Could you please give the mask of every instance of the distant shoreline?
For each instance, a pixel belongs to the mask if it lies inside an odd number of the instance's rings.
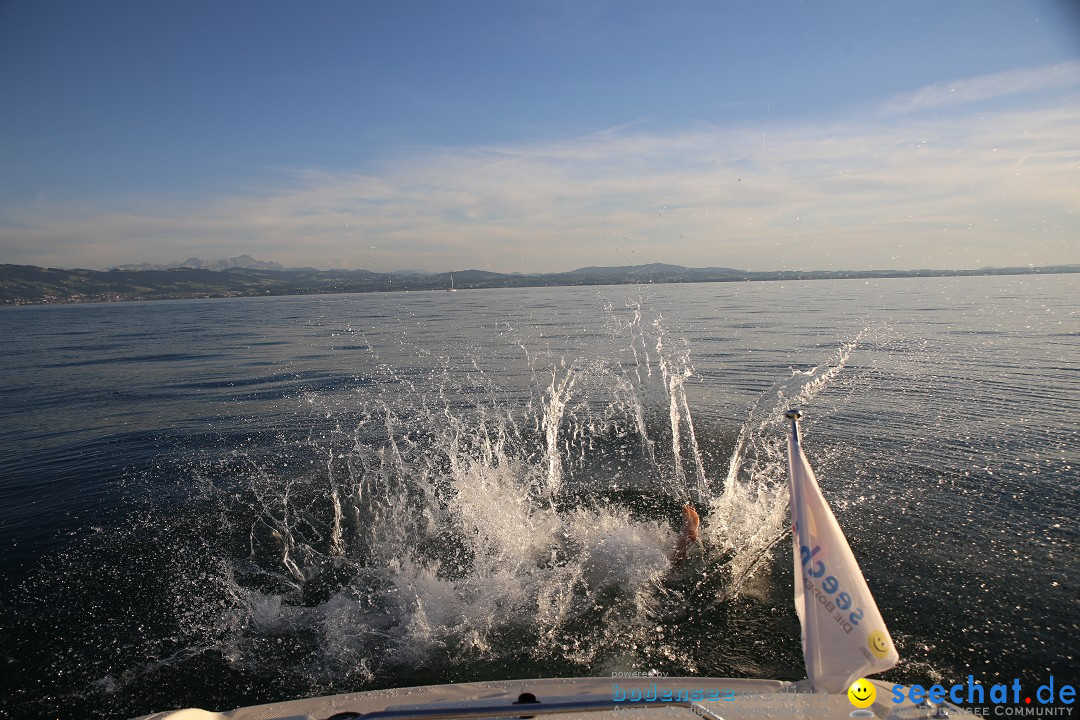
[[[675,265],[655,264],[621,267],[592,267],[561,273],[522,275],[469,270],[432,274],[410,273],[380,273],[364,270],[273,270],[237,267],[220,270],[184,267],[161,270],[69,270],[21,265],[0,265],[0,306],[117,302],[244,297],[288,296],[446,290],[452,285],[458,290],[534,287],[562,287],[696,283],[709,282],[761,282],[784,281],[1039,275],[1079,273],[1080,265],[991,268],[968,270],[777,271],[755,272],[723,268],[689,268]]]

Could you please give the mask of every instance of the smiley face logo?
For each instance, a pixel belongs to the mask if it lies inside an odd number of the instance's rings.
[[[885,633],[880,630],[872,630],[868,637],[868,646],[872,654],[877,658],[882,659],[886,658],[889,653],[890,649],[889,641]]]
[[[873,703],[876,698],[876,689],[870,682],[865,679],[859,679],[850,686],[848,692],[849,701],[857,708],[863,709],[868,707]]]

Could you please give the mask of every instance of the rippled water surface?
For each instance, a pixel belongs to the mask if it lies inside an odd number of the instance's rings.
[[[803,677],[798,622],[793,609],[781,411],[794,403],[805,407],[804,447],[863,567],[903,659],[885,678],[912,683],[1077,678],[1078,408],[1080,404],[1079,275],[471,291],[4,308],[0,417],[0,604],[2,713],[23,717],[122,717],[185,705],[219,709],[297,696],[434,682],[657,669],[667,673]],[[668,568],[681,505],[688,501],[702,513],[707,551],[675,573]]]

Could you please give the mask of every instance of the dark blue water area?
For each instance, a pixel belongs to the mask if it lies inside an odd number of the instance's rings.
[[[804,445],[900,650],[902,663],[883,677],[901,682],[1009,681],[1078,681],[1080,505],[1077,409],[1080,404],[1080,277],[1064,276],[530,289],[4,308],[0,319],[0,513],[0,631],[5,635],[0,684],[12,717],[121,717],[189,705],[220,709],[302,695],[433,682],[658,668],[668,672],[793,677],[803,673],[792,594],[790,541],[784,538],[781,410],[792,400],[805,405]],[[766,531],[754,542],[716,537],[697,573],[660,581],[641,570],[676,526],[679,504],[696,501],[706,526],[747,521]],[[748,494],[742,505],[719,502],[739,438],[747,438],[738,481]],[[736,570],[745,560],[756,570],[744,582]]]

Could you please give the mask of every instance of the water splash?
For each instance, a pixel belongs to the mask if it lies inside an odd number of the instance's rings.
[[[805,371],[793,369],[789,377],[779,380],[763,394],[751,409],[741,429],[729,462],[722,493],[710,502],[706,536],[709,542],[730,556],[726,571],[730,573],[730,581],[725,590],[726,595],[734,596],[743,590],[756,571],[771,555],[771,551],[789,533],[786,524],[788,500],[786,477],[786,426],[783,414],[788,408],[808,405],[835,380],[848,364],[852,354],[868,332],[867,327],[851,341],[842,345],[828,361]]]
[[[293,694],[368,688],[414,676],[425,682],[483,676],[483,668],[514,667],[525,675],[595,673],[610,669],[660,667],[676,673],[698,672],[709,653],[724,649],[720,634],[706,647],[698,631],[723,625],[729,601],[749,591],[747,581],[766,566],[783,528],[786,506],[777,408],[822,392],[848,361],[854,342],[821,367],[794,373],[762,396],[741,427],[719,496],[713,496],[708,478],[722,473],[701,449],[686,385],[695,377],[688,344],[665,329],[662,318],[633,305],[613,314],[608,355],[568,359],[520,340],[530,385],[506,390],[481,357],[444,362],[432,377],[416,378],[379,359],[380,377],[347,403],[311,392],[303,396],[304,428],[203,461],[192,474],[196,487],[170,567],[177,641],[191,652],[162,652],[184,666],[220,659],[227,671],[261,676],[260,687],[290,687]],[[669,566],[681,505],[688,501],[703,511],[707,551],[678,573]],[[126,676],[109,675],[122,687]]]
[[[415,391],[404,402],[399,391],[383,394],[351,413],[312,394],[306,397],[313,418],[329,418],[334,424],[291,443],[282,438],[281,456],[272,459],[237,449],[220,467],[206,469],[203,490],[217,511],[219,527],[247,527],[246,554],[217,553],[219,592],[206,595],[229,609],[214,627],[188,627],[188,633],[216,636],[218,649],[235,664],[257,662],[286,635],[297,654],[303,637],[320,644],[318,653],[301,663],[312,678],[334,666],[354,675],[361,658],[365,673],[447,657],[470,658],[525,657],[533,662],[617,663],[654,632],[654,596],[667,577],[675,530],[666,513],[689,499],[707,499],[706,464],[698,445],[684,383],[694,375],[685,343],[667,341],[661,318],[650,319],[636,306],[629,321],[613,323],[612,337],[624,344],[609,358],[548,358],[542,351],[525,353],[534,377],[531,397],[510,403],[474,357],[467,404],[462,402],[461,382],[449,367],[425,390],[407,378],[391,378]],[[185,613],[200,624],[206,613]]]
[[[685,389],[685,381],[693,376],[693,368],[689,360],[689,351],[685,350],[683,355],[677,357],[678,362],[673,366],[665,355],[663,344],[664,334],[659,332],[661,319],[657,319],[656,347],[660,370],[665,383],[668,399],[674,465],[677,488],[689,487],[691,498],[701,504],[707,500],[709,490],[703,460],[697,439]],[[684,427],[687,434],[686,444],[694,462],[695,482],[689,486],[683,465],[682,450],[684,443],[682,435]]]
[[[551,371],[551,384],[545,398],[544,411],[541,422],[544,430],[547,467],[547,490],[553,497],[561,488],[563,476],[561,454],[558,444],[559,432],[567,402],[569,401],[576,381],[573,367],[566,369],[564,364],[564,376],[560,379],[556,368]]]

